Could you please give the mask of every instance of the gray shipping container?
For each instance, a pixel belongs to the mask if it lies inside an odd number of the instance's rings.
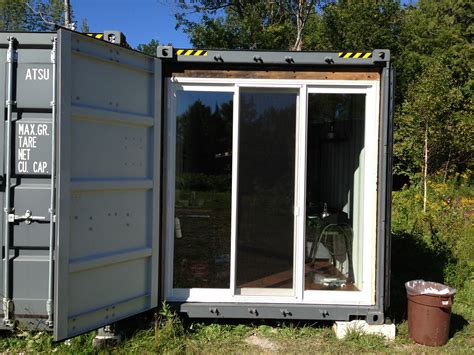
[[[0,97],[5,106],[5,118],[0,125],[1,135],[5,141],[0,146],[2,188],[3,261],[1,265],[4,326],[8,326],[16,320],[35,328],[53,326],[56,340],[70,337],[157,306],[158,297],[159,188],[160,166],[160,61],[127,49],[65,30],[54,33],[0,33],[0,55],[5,64],[0,67]]]
[[[156,58],[78,33],[61,29],[53,33],[0,33],[0,56],[6,64],[0,67],[0,98],[4,103],[4,118],[0,125],[0,151],[3,259],[1,263],[3,328],[10,328],[17,322],[29,327],[53,330],[55,340],[65,339],[157,307],[163,299],[191,318],[242,318],[336,320],[365,319],[370,323],[384,323],[384,313],[389,303],[393,81],[394,74],[387,49],[368,52],[298,52],[185,50],[159,46]]]

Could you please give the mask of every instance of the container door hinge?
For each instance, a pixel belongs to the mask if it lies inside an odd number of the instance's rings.
[[[29,225],[30,224],[34,221],[45,221],[47,217],[41,216],[34,216],[31,210],[26,210],[24,215],[20,215],[10,214],[8,216],[8,222],[12,223],[16,221],[24,221],[26,225],[27,224]]]
[[[7,51],[7,63],[14,63],[18,61],[18,54],[13,48],[8,50]],[[13,43],[17,43],[16,39],[13,39]]]
[[[47,312],[48,318],[46,322],[47,326],[51,328],[55,327],[54,326],[53,316],[54,308],[53,300],[52,299],[48,299],[46,303]]]
[[[4,325],[8,326],[9,327],[13,327],[14,325],[14,321],[13,317],[14,313],[14,306],[13,302],[10,298],[4,297],[3,300],[3,307],[4,317],[3,321]]]
[[[56,213],[55,209],[49,208],[48,211],[49,212],[51,217],[51,221],[54,223],[56,223],[56,216],[55,211]]]

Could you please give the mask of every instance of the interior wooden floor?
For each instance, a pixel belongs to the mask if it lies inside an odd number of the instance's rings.
[[[328,278],[344,279],[344,275],[334,266],[327,260],[316,260],[314,264],[310,263],[305,263],[305,290],[327,290],[350,291],[358,291],[358,289],[353,283],[347,283],[343,286],[330,286],[319,283],[313,283],[313,272],[321,274]],[[293,288],[293,270],[290,269],[285,271],[274,274],[243,284],[236,286],[239,288]]]

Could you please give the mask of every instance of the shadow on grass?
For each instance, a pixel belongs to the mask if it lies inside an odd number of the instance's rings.
[[[451,315],[450,329],[449,336],[451,338],[457,333],[463,330],[469,323],[463,316],[453,313]]]
[[[412,280],[419,279],[443,283],[444,279],[444,271],[452,257],[445,248],[431,248],[418,237],[405,233],[392,234],[392,252],[391,275],[391,304],[387,314],[389,317],[397,323],[407,318],[407,299],[405,286],[405,282]],[[463,316],[456,314],[452,314],[450,329],[450,337],[460,331],[469,323]]]
[[[395,323],[399,323],[407,319],[407,302],[405,282],[416,279],[421,279],[443,283],[445,268],[452,258],[446,248],[434,248],[429,246],[418,237],[405,233],[392,235],[391,293],[391,305],[387,314]],[[180,317],[188,334],[192,334],[194,329],[190,324],[199,323],[204,325],[217,324],[252,326],[264,325],[286,327],[290,328],[307,326],[322,329],[331,327],[333,323],[320,321],[301,321],[289,322],[269,320],[233,319],[192,319]],[[153,330],[155,325],[155,319],[152,311],[132,318],[124,322],[121,331],[125,333],[125,338],[129,338],[141,330]],[[453,313],[450,326],[450,337],[461,331],[469,324],[463,315]]]

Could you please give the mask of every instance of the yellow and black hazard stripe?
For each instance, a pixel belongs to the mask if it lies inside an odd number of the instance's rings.
[[[347,59],[351,58],[358,59],[356,58],[363,59],[367,59],[372,58],[372,52],[339,52],[338,55],[340,58],[344,58]]]
[[[104,37],[104,33],[84,33],[89,37],[101,40],[107,41],[108,40]],[[124,36],[122,41],[121,40],[120,46],[130,49],[131,49],[131,46],[123,39],[125,38]]]
[[[208,52],[206,50],[202,50],[184,49],[178,49],[175,53],[179,56],[183,55],[184,56],[207,56]]]
[[[98,39],[104,39],[104,34],[102,33],[86,33],[87,36],[92,37]]]

